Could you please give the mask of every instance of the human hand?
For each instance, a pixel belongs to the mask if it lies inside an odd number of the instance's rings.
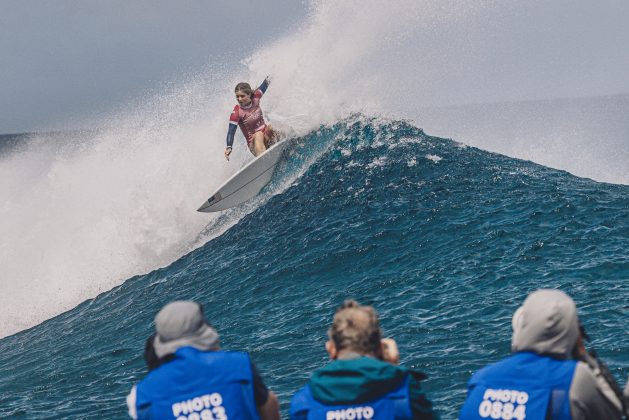
[[[399,353],[397,345],[394,339],[390,338],[383,338],[381,341],[382,351],[382,355],[383,361],[396,365],[398,365],[400,360],[399,357]]]
[[[574,351],[576,354],[577,358],[582,359],[588,354],[587,350],[585,346],[584,339],[582,335],[580,335],[577,340],[577,342],[575,345]]]
[[[229,161],[229,157],[232,151],[232,148],[231,147],[227,147],[225,150],[224,154],[226,159],[228,160],[226,161]]]

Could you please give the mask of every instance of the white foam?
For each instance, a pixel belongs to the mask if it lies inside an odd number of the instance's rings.
[[[442,158],[436,155],[433,155],[429,154],[425,156],[425,158],[435,163],[437,163],[442,160]]]
[[[3,309],[0,335],[7,335],[46,319],[122,282],[126,278],[168,264],[188,250],[189,243],[208,222],[208,218],[194,212],[207,194],[232,171],[237,162],[227,165],[222,157],[225,117],[204,119],[202,115],[217,115],[223,104],[210,94],[216,81],[193,80],[160,97],[148,99],[142,108],[107,118],[108,127],[97,132],[71,134],[60,142],[52,136],[36,136],[20,151],[2,160],[0,166],[0,188],[8,198],[0,208],[0,261],[3,291],[0,295],[0,305]]]

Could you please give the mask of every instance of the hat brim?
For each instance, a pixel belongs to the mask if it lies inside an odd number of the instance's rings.
[[[156,356],[161,358],[169,354],[174,354],[180,347],[192,347],[202,351],[214,350],[219,348],[219,334],[209,324],[205,323],[197,330],[193,334],[168,341],[164,341],[159,334],[156,334],[153,344]]]

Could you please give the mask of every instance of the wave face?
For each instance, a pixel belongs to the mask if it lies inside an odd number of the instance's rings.
[[[444,418],[454,418],[463,400],[470,372],[509,353],[511,315],[529,292],[542,287],[560,288],[575,298],[583,322],[601,356],[623,382],[629,372],[629,338],[626,333],[629,232],[629,186],[598,183],[563,172],[429,136],[409,123],[356,117],[308,133],[277,175],[266,193],[289,180],[290,185],[245,216],[225,232],[166,267],[128,280],[122,285],[37,326],[0,341],[0,417],[124,418],[124,397],[132,385],[146,374],[141,355],[145,339],[151,334],[153,315],[172,299],[198,299],[221,334],[224,348],[249,350],[269,386],[279,394],[285,415],[290,395],[306,381],[311,371],[325,363],[326,331],[336,306],[349,297],[377,307],[386,334],[398,340],[403,364],[427,372],[426,390]],[[315,157],[309,150],[313,144],[320,147]]]

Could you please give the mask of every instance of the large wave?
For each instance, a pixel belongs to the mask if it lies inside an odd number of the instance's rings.
[[[0,417],[49,418],[51,414],[66,418],[122,418],[125,414],[124,394],[147,373],[141,355],[145,339],[153,332],[152,318],[162,305],[174,299],[195,299],[203,304],[208,319],[218,328],[224,348],[250,351],[268,386],[278,393],[285,414],[291,396],[325,360],[326,331],[335,307],[348,296],[377,307],[385,333],[398,341],[404,365],[430,375],[423,385],[443,418],[454,418],[463,401],[469,373],[509,352],[511,316],[528,292],[542,287],[561,288],[576,299],[580,317],[604,360],[609,362],[613,372],[624,380],[629,372],[626,326],[626,283],[629,279],[627,186],[602,184],[528,162],[490,153],[449,140],[431,137],[407,122],[356,117],[308,133],[282,166],[273,183],[284,184],[305,164],[305,173],[280,193],[272,196],[224,233],[166,267],[138,277],[32,329],[0,340]],[[319,157],[311,158],[309,144],[329,144]]]
[[[375,116],[412,118],[422,127],[421,107],[475,101],[509,99],[489,88],[490,77],[478,79],[473,73],[485,65],[488,51],[481,44],[496,34],[487,29],[510,13],[518,13],[519,7],[490,1],[432,1],[402,0],[384,5],[377,1],[313,1],[307,19],[292,33],[261,47],[235,71],[215,61],[196,75],[184,77],[159,94],[137,100],[91,123],[89,131],[52,136],[37,135],[0,160],[0,186],[6,199],[0,209],[0,233],[3,238],[0,255],[3,279],[1,336],[32,326],[136,275],[165,266],[226,229],[256,207],[255,203],[221,217],[201,215],[194,211],[209,192],[249,158],[240,138],[230,164],[221,157],[228,113],[233,103],[231,92],[234,83],[244,79],[256,84],[269,72],[274,79],[263,105],[271,121],[293,135],[303,135],[322,125],[332,124],[358,111]],[[574,141],[563,135],[556,150],[570,149]],[[306,168],[298,169],[273,193],[281,191]],[[475,145],[489,148],[495,141],[488,132],[486,141],[478,140]],[[463,89],[464,85],[482,80],[477,89]],[[545,164],[562,168],[561,161],[544,160]],[[534,160],[543,155],[543,151],[523,156]],[[499,67],[486,75],[498,74]],[[542,3],[534,3],[533,12]]]

